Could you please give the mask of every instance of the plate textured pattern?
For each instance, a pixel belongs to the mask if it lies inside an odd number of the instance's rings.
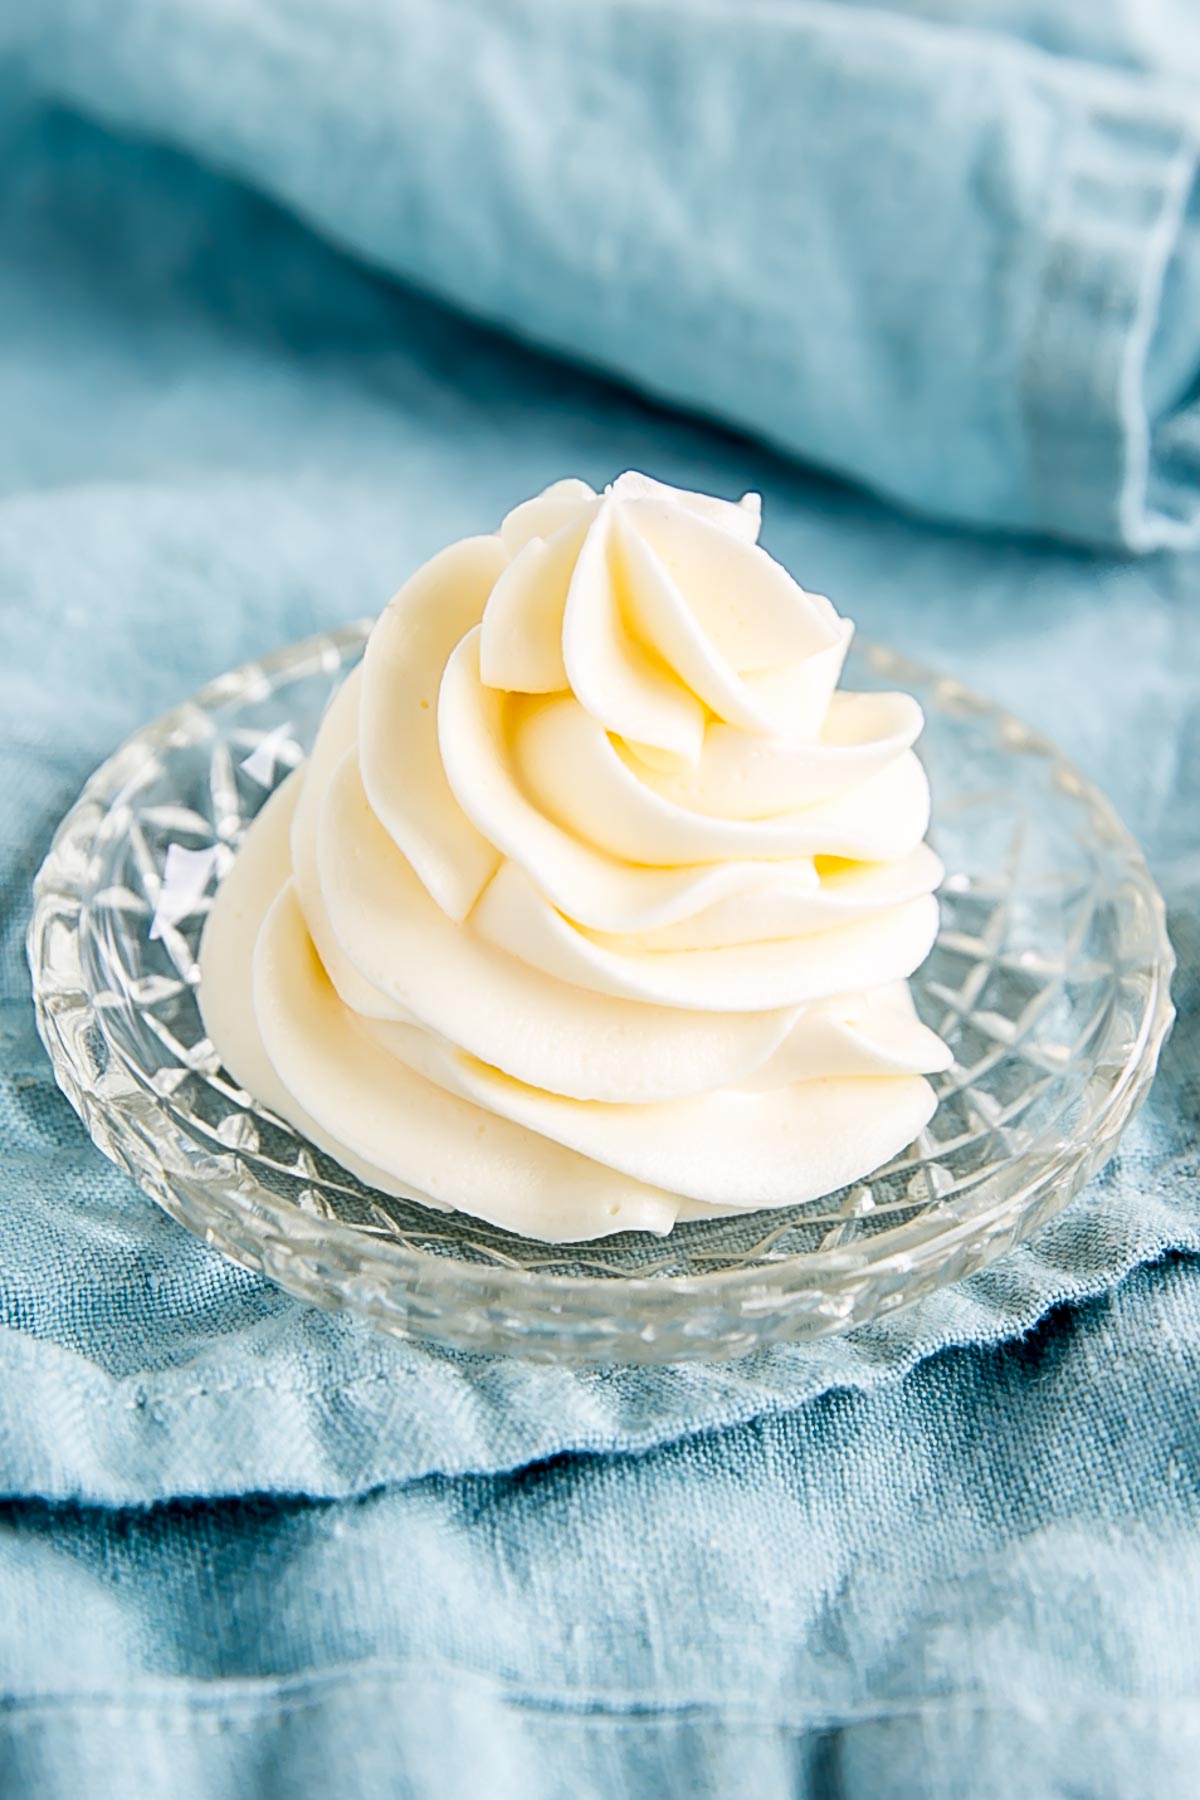
[[[955,1052],[932,1124],[912,1148],[868,1181],[804,1207],[682,1226],[664,1241],[633,1233],[578,1247],[540,1246],[458,1214],[446,1215],[370,1192],[230,1082],[202,1031],[196,996],[198,944],[213,893],[266,794],[305,755],[334,688],[363,651],[365,620],[227,675],[128,741],[93,777],[60,828],[38,879],[28,946],[40,1029],[59,1081],[98,1145],[176,1218],[219,1250],[318,1305],[348,1307],[386,1331],[455,1346],[569,1361],[655,1361],[736,1355],[767,1342],[839,1331],[901,1306],[988,1263],[1059,1210],[1105,1162],[1148,1088],[1170,1020],[1171,954],[1160,900],[1136,845],[1105,800],[1040,735],[959,685],[876,645],[855,647],[843,682],[847,688],[900,687],[918,696],[928,717],[920,748],[934,788],[934,844],[948,867],[937,948],[912,985],[922,1015]]]

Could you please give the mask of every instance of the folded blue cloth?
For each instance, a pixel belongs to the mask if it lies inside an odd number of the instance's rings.
[[[64,0],[0,6],[0,37],[46,87],[119,124],[165,138],[258,184],[370,260],[526,337],[614,371],[646,392],[704,410],[926,512],[1146,550],[1195,540],[1200,492],[1200,201],[1195,200],[1200,110],[1178,73],[1200,63],[1200,22],[1185,9],[1147,19],[1117,4],[1077,0],[1048,9],[978,3],[965,30],[954,7],[913,4],[909,13],[795,0],[783,5],[604,0],[564,8],[548,0],[244,0],[234,9],[196,0],[150,0],[117,9]]]
[[[252,1490],[337,1495],[426,1474],[503,1469],[568,1449],[635,1448],[794,1405],[833,1384],[872,1387],[942,1344],[993,1339],[1026,1327],[1058,1300],[1091,1294],[1165,1247],[1200,1248],[1200,1220],[1179,1166],[1194,1142],[1184,1091],[1190,1065],[1173,1058],[1114,1170],[1052,1228],[1001,1267],[869,1331],[722,1367],[583,1375],[404,1348],[298,1306],[189,1240],[93,1151],[57,1091],[34,1031],[20,946],[34,866],[88,769],[126,732],[225,667],[340,618],[371,610],[426,552],[483,523],[567,468],[601,482],[628,461],[716,491],[764,490],[769,540],[806,581],[833,594],[864,630],[953,668],[1052,730],[1137,823],[1167,880],[1191,826],[1195,773],[1163,752],[1130,758],[1128,742],[1180,742],[1200,669],[1200,622],[1180,623],[1166,573],[935,537],[836,493],[793,481],[771,461],[630,409],[604,390],[517,356],[361,277],[262,205],[170,159],[123,151],[76,126],[34,122],[8,155],[18,173],[0,229],[8,252],[0,276],[1,357],[34,443],[8,481],[0,544],[6,656],[0,668],[0,717],[8,722],[0,830],[17,872],[4,918],[6,1091],[0,1318],[18,1328],[0,1337],[0,1492],[123,1504]],[[1034,631],[1047,651],[1030,667]]]
[[[416,1482],[336,1505],[248,1500],[116,1514],[29,1504],[0,1510],[0,1658],[9,1692],[0,1710],[0,1790],[9,1795],[234,1800],[255,1796],[498,1796],[500,1800],[659,1795],[920,1800],[1193,1800],[1200,1749],[1200,1475],[1194,1404],[1200,1372],[1200,1280],[1192,1263],[1138,1273],[1114,1295],[1006,1350],[948,1352],[873,1396],[840,1392],[756,1427],[693,1437],[647,1457],[557,1459],[503,1478]]]
[[[1159,556],[1136,563],[937,534],[710,431],[664,416],[439,312],[340,259],[270,205],[173,154],[122,143],[7,92],[0,123],[0,1131],[0,1791],[68,1796],[472,1791],[531,1796],[620,1792],[1012,1793],[1018,1769],[1044,1771],[1046,1793],[1186,1794],[1196,1748],[1197,1441],[1200,888],[1195,835],[1200,558]],[[627,464],[716,491],[763,490],[771,548],[861,625],[1006,700],[1052,734],[1105,787],[1145,841],[1174,910],[1181,1018],[1154,1095],[1105,1178],[1008,1264],[871,1331],[720,1368],[575,1374],[408,1349],[303,1307],[189,1239],[100,1157],[55,1089],[33,1031],[22,945],[32,876],[57,818],[116,739],[223,667],[379,603],[417,560],[568,469],[600,482]],[[1096,1295],[1133,1269],[1124,1287],[1005,1349],[1056,1302]]]

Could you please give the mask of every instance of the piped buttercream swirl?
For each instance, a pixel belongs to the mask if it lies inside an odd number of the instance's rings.
[[[561,481],[508,514],[497,534],[465,539],[432,558],[398,593],[375,624],[361,665],[336,694],[307,763],[274,794],[250,830],[214,905],[201,949],[201,1005],[212,1042],[240,1083],[376,1187],[474,1213],[525,1235],[566,1242],[633,1228],[667,1231],[678,1218],[803,1203],[868,1174],[914,1138],[936,1104],[925,1076],[948,1065],[946,1048],[917,1018],[905,983],[933,945],[940,864],[925,844],[930,792],[914,747],[923,718],[908,695],[835,691],[853,627],[759,548],[757,498],[730,503],[627,474],[600,495],[580,481]]]

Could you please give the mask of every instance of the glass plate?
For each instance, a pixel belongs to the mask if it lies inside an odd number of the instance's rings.
[[[230,673],[127,741],[94,775],[60,827],[38,878],[28,945],[40,1031],[62,1087],[100,1147],[174,1217],[214,1247],[316,1305],[347,1308],[388,1332],[450,1345],[565,1361],[652,1361],[735,1356],[767,1342],[836,1332],[910,1303],[990,1262],[1061,1209],[1112,1154],[1121,1131],[1146,1094],[1170,1020],[1171,955],[1161,901],[1136,845],[1107,802],[1040,735],[961,686],[880,647],[856,646],[846,671],[848,688],[900,687],[918,696],[928,719],[921,747],[934,795],[934,842],[947,866],[939,943],[913,984],[921,1014],[955,1052],[931,1126],[908,1151],[866,1182],[796,1209],[682,1225],[665,1240],[635,1233],[564,1248],[535,1244],[469,1218],[386,1198],[362,1185],[230,1082],[202,1031],[196,999],[196,954],[206,911],[247,824],[277,781],[306,754],[333,690],[360,656],[370,622],[362,621]]]

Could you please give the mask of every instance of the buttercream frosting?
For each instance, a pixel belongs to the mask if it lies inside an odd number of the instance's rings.
[[[370,1184],[551,1241],[577,1241],[635,1228],[665,1233],[679,1219],[804,1203],[863,1177],[910,1143],[935,1110],[927,1075],[949,1065],[947,1049],[916,1017],[906,981],[933,946],[941,865],[925,843],[930,791],[914,747],[923,718],[908,695],[835,691],[853,627],[759,547],[757,497],[733,504],[627,473],[599,495],[581,481],[561,481],[510,513],[497,533],[452,544],[410,578],[376,622],[362,662],[335,695],[309,758],[266,803],[217,895],[202,943],[200,1000],[208,1035],[239,1084]]]

